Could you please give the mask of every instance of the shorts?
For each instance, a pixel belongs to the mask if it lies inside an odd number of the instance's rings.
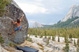
[[[13,30],[16,31],[23,29],[22,28],[22,26],[18,26],[20,27],[17,27]]]

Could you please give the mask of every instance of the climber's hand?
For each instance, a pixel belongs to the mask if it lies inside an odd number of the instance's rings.
[[[13,24],[17,24],[17,22],[12,21]]]
[[[15,23],[13,22],[15,21],[11,20],[12,23]]]
[[[24,17],[24,14],[21,16]]]
[[[21,22],[24,16],[24,14],[23,14],[20,19]]]
[[[15,24],[17,23],[12,20],[12,23]]]

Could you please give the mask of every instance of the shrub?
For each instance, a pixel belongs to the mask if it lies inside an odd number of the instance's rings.
[[[5,11],[6,4],[7,6],[10,2],[11,3],[12,0],[0,0],[0,16],[2,17]]]
[[[63,52],[69,52],[69,43],[66,43],[66,45],[63,50],[65,51]]]
[[[10,41],[9,46],[14,47],[17,45],[15,44],[11,42]]]
[[[4,43],[3,37],[1,36],[1,32],[0,35],[0,42],[1,44]]]
[[[26,37],[26,40],[32,42],[32,39],[28,37]]]

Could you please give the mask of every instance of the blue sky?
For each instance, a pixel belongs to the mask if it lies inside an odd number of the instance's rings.
[[[64,18],[68,12],[70,8],[74,5],[78,5],[79,1],[79,0],[14,0],[20,7],[25,13],[27,17],[29,24],[31,25],[36,22],[43,24],[47,24],[50,25],[56,23],[60,20]]]

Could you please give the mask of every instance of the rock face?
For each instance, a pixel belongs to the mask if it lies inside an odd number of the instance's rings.
[[[23,20],[21,22],[22,30],[17,31],[13,34],[12,35],[8,35],[8,33],[12,33],[14,29],[16,26],[11,23],[12,19],[13,20],[15,21],[23,15],[21,14],[25,14],[24,13],[13,0],[11,3],[12,4],[7,5],[6,7],[6,11],[3,17],[0,17],[0,32],[2,36],[4,39],[5,43],[8,43],[9,41],[19,44],[23,43],[26,38],[28,27],[28,22],[25,15],[24,16]]]
[[[5,49],[0,45],[0,52],[10,52]]]
[[[0,52],[23,52],[23,51],[15,49],[15,48],[4,46],[6,47],[4,47],[0,45]]]

